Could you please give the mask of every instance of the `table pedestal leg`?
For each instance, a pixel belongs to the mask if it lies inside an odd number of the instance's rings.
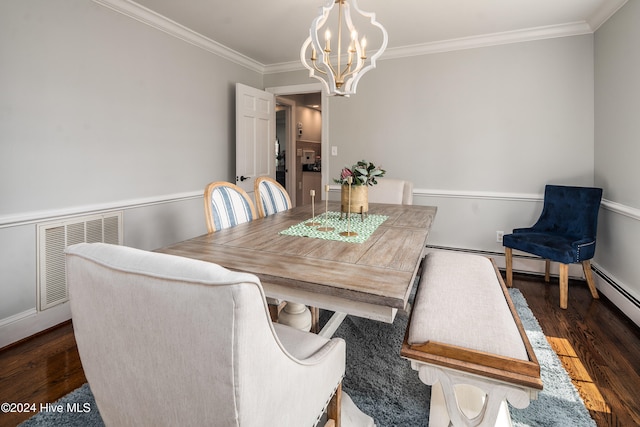
[[[280,313],[278,319],[278,323],[286,325],[308,332],[311,330],[312,322],[312,316],[310,310],[303,304],[291,302],[287,302],[285,306]]]

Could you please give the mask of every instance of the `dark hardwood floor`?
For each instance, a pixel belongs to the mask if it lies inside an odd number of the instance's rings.
[[[571,283],[569,291],[569,307],[566,311],[559,308],[559,295],[557,280],[548,285],[539,278],[516,275],[514,285],[522,291],[552,346],[560,357],[598,426],[616,426],[623,427],[640,425],[640,329],[628,319],[604,297],[599,300],[592,299],[585,283],[580,282]],[[38,408],[41,403],[51,403],[80,386],[86,381],[78,356],[71,323],[69,322],[0,351],[0,402],[19,402],[33,404]],[[33,413],[0,413],[0,426],[14,426],[33,415]]]
[[[538,278],[519,277],[513,285],[521,290],[552,347],[558,355],[598,426],[616,426],[625,427],[640,426],[640,328],[625,316],[603,295],[597,300],[592,299],[585,281],[570,282],[568,310],[559,309],[559,291],[557,279],[549,284]]]

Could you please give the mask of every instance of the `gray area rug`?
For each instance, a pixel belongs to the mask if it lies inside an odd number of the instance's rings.
[[[346,375],[343,385],[344,389],[362,411],[372,416],[379,427],[402,426],[428,426],[430,388],[419,381],[417,373],[410,368],[409,362],[401,358],[399,354],[408,318],[405,313],[399,313],[394,323],[389,324],[348,316],[334,335],[345,339],[347,343],[347,360]],[[510,293],[541,366],[541,372],[544,388],[537,399],[524,409],[510,408],[514,427],[537,426],[578,427],[595,425],[557,356],[548,343],[536,320],[519,290],[510,288]],[[90,408],[90,412],[72,412],[65,410],[61,413],[40,413],[20,425],[27,427],[44,426],[92,427],[104,425],[100,416],[89,386],[86,384],[55,402],[67,408],[67,404],[77,403],[76,409]]]

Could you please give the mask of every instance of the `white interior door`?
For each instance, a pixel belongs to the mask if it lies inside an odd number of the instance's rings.
[[[238,83],[236,87],[236,184],[245,190],[249,195],[253,193],[255,178],[259,176],[269,176],[275,179],[276,157],[275,100],[275,96],[270,93]]]

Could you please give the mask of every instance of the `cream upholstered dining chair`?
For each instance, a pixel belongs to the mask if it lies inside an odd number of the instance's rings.
[[[267,176],[262,176],[255,179],[254,184],[254,194],[256,201],[258,216],[262,218],[263,217],[287,210],[293,206],[289,195],[285,188],[282,185],[272,178]]]
[[[371,203],[381,203],[394,204],[413,205],[413,182],[404,180],[383,178],[377,180],[377,184],[369,187],[368,196],[368,201]]]
[[[313,426],[327,414],[340,424],[341,382],[345,372],[346,343],[340,338],[329,339],[273,323],[269,320],[263,288],[255,275],[230,271],[213,263],[103,243],[81,243],[66,249],[66,267],[74,332],[83,368],[101,415],[106,425],[136,425],[159,426],[184,425],[259,427],[270,425],[298,427]]]
[[[247,193],[241,188],[229,182],[218,181],[208,184],[205,189],[204,194],[205,215],[207,227],[209,233],[251,221],[257,217],[254,205]]]

